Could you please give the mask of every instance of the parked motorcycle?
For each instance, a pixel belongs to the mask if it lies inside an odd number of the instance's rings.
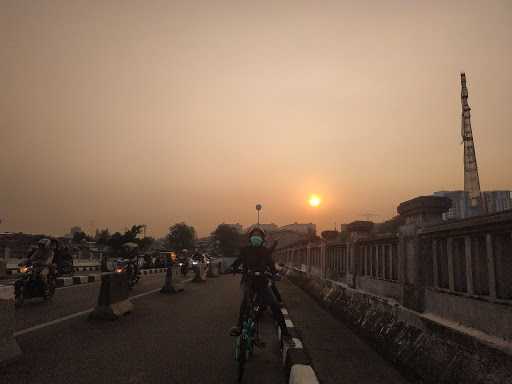
[[[52,263],[49,267],[48,281],[45,285],[40,275],[39,266],[29,261],[29,262],[19,264],[19,276],[15,282],[15,305],[18,307],[22,306],[25,300],[30,298],[41,297],[45,300],[52,298],[55,292],[56,284],[55,266]]]
[[[128,259],[117,259],[114,269],[115,273],[126,273],[128,278],[128,285],[130,289],[136,285],[139,280],[140,276],[136,262]]]

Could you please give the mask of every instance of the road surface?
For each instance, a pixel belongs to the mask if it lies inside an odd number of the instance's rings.
[[[94,306],[99,288],[99,283],[60,289],[51,303],[34,302],[17,311],[17,340],[24,353],[23,358],[0,371],[1,383],[110,383],[162,383],[177,384],[198,383],[215,384],[236,382],[236,363],[233,357],[233,338],[228,336],[228,330],[236,321],[239,302],[239,277],[225,276],[209,279],[203,283],[190,283],[185,286],[185,292],[173,295],[165,295],[155,292],[163,283],[164,274],[143,277],[133,295],[144,295],[134,299],[134,312],[114,322],[89,322],[85,314],[59,322],[63,317],[86,311]],[[264,350],[258,351],[247,367],[245,383],[268,383],[285,384],[286,380],[281,363],[277,339],[271,322],[267,316],[263,324],[264,337],[268,344]],[[54,321],[41,329],[37,326]]]

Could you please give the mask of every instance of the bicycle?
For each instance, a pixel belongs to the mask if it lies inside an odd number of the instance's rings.
[[[235,345],[235,359],[238,363],[238,382],[241,382],[244,374],[245,364],[253,354],[256,343],[259,339],[259,321],[262,305],[254,288],[252,278],[254,277],[261,276],[272,277],[272,275],[267,272],[251,272],[247,274],[249,286],[247,294],[247,301],[244,312],[242,315],[242,326],[240,331],[240,335],[236,338]]]

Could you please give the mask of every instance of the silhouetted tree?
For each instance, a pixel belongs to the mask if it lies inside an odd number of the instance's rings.
[[[196,238],[196,233],[194,227],[190,226],[183,222],[172,225],[169,229],[169,233],[167,237],[168,243],[171,250],[175,251],[179,251],[183,249],[190,249],[194,247]]]
[[[236,254],[241,243],[241,236],[236,229],[232,226],[225,224],[220,224],[212,234],[215,241],[218,241],[219,248],[224,257],[234,257]]]
[[[92,238],[82,231],[83,232],[76,232],[73,234],[73,238],[72,241],[76,243],[78,243],[82,241],[82,240],[91,241],[92,241]]]
[[[106,229],[96,231],[96,234],[94,239],[98,245],[102,245],[103,246],[107,245],[111,237],[111,236],[109,231],[107,227]]]

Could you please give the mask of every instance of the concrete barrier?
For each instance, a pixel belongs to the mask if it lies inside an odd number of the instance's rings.
[[[182,275],[179,266],[173,266],[168,268],[167,268],[164,285],[160,291],[162,293],[176,293],[180,292],[184,290],[184,284]]]
[[[303,343],[300,338],[300,336],[286,309],[282,307],[281,311],[283,314],[288,332],[293,339],[293,343],[292,345],[285,343],[282,339],[281,328],[276,324],[278,338],[281,343],[282,363],[289,378],[288,384],[318,384],[319,382],[315,373],[311,365],[311,359],[304,349]]]
[[[193,266],[193,270],[195,274],[195,278],[194,276],[193,282],[205,282],[207,277],[207,264],[203,263],[199,263],[199,264]]]
[[[207,277],[218,277],[220,274],[220,267],[221,263],[219,262],[211,262],[209,265],[209,267],[207,273]]]
[[[289,380],[289,384],[318,384],[319,382],[314,371],[310,365],[294,364],[291,369]]]
[[[0,365],[7,363],[18,357],[20,357],[22,353],[20,348],[16,340],[13,335],[15,328],[15,318],[14,295],[14,286],[0,286]]]
[[[89,319],[96,320],[114,320],[132,311],[133,309],[133,305],[129,299],[128,277],[126,273],[114,273],[103,273],[101,281],[101,286],[97,305],[93,311],[89,316]]]

